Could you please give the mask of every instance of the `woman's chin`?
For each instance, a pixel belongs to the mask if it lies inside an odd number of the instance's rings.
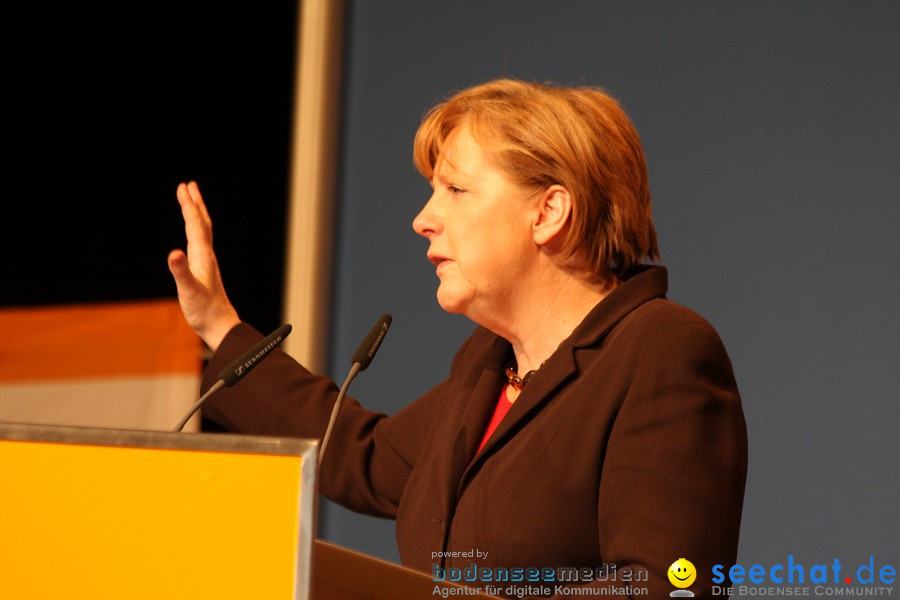
[[[442,284],[438,289],[436,294],[438,303],[445,312],[452,314],[464,314],[469,304],[470,299],[469,295],[458,293],[458,291],[444,288],[447,287]]]

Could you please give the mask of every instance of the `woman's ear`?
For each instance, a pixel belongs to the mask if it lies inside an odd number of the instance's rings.
[[[565,233],[568,228],[572,210],[572,201],[569,192],[560,185],[553,185],[544,191],[537,206],[538,211],[532,227],[533,236],[535,243],[541,246],[550,245],[561,247]]]

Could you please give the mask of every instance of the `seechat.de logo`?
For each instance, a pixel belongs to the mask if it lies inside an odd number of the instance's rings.
[[[868,563],[843,571],[840,561],[837,557],[829,564],[814,564],[808,566],[795,560],[793,555],[788,555],[786,563],[777,563],[770,566],[754,564],[747,568],[740,564],[735,564],[728,568],[720,564],[715,565],[712,570],[712,582],[719,585],[727,580],[731,584],[751,583],[756,584],[798,584],[810,583],[817,584],[891,584],[895,582],[896,570],[892,565],[876,566],[875,556],[870,556]]]

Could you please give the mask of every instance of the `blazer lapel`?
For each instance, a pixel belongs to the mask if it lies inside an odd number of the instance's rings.
[[[453,479],[454,484],[459,481],[460,477],[471,462],[476,452],[496,406],[500,394],[500,390],[506,378],[499,366],[503,362],[498,362],[494,368],[486,366],[473,391],[462,417],[462,421],[457,436],[457,442],[454,446]],[[457,456],[456,451],[457,447],[461,453]]]
[[[492,448],[501,444],[505,441],[512,430],[528,419],[542,407],[544,402],[553,396],[553,391],[563,384],[577,372],[577,368],[574,355],[570,348],[564,351],[561,347],[546,363],[540,370],[531,377],[527,385],[520,394],[508,413],[500,423],[481,451],[470,463],[460,480],[461,484],[490,452]]]
[[[531,378],[508,413],[477,456],[474,455],[489,418],[482,415],[481,429],[476,429],[477,441],[467,447],[470,459],[460,474],[457,496],[461,494],[467,480],[494,448],[504,443],[515,429],[519,427],[541,409],[545,402],[555,397],[554,392],[571,378],[577,375],[578,369],[575,352],[579,348],[592,345],[609,332],[617,323],[642,304],[655,298],[665,296],[667,285],[667,270],[660,266],[637,267],[634,275],[626,280],[598,304],[539,370]],[[497,401],[495,390],[491,410]]]
[[[508,342],[496,336],[494,343],[486,354],[482,356],[478,366],[462,384],[470,388],[470,392],[464,393],[463,397],[467,396],[467,401],[462,411],[452,444],[447,483],[449,487],[446,497],[454,505],[459,483],[473,459],[495,408],[501,387],[505,379],[503,367],[508,359],[510,348]],[[448,505],[448,512],[453,509]]]

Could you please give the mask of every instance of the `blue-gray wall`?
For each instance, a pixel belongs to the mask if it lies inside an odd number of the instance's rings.
[[[670,297],[704,315],[719,331],[731,355],[743,398],[750,439],[750,462],[739,560],[784,563],[788,554],[809,562],[837,558],[849,564],[900,562],[897,531],[900,461],[898,449],[898,283],[900,267],[898,188],[900,72],[900,2],[661,2],[538,1],[442,2],[359,0],[350,3],[334,316],[333,375],[342,379],[354,348],[383,311],[394,313],[394,325],[377,360],[356,382],[351,392],[371,408],[392,413],[443,378],[458,344],[473,328],[463,317],[444,315],[434,300],[437,278],[410,223],[429,195],[429,187],[411,165],[411,138],[424,111],[449,91],[500,76],[602,86],[621,100],[641,133],[648,159],[663,261],[670,269]],[[324,506],[323,537],[396,560],[392,522],[353,515],[333,506]]]

